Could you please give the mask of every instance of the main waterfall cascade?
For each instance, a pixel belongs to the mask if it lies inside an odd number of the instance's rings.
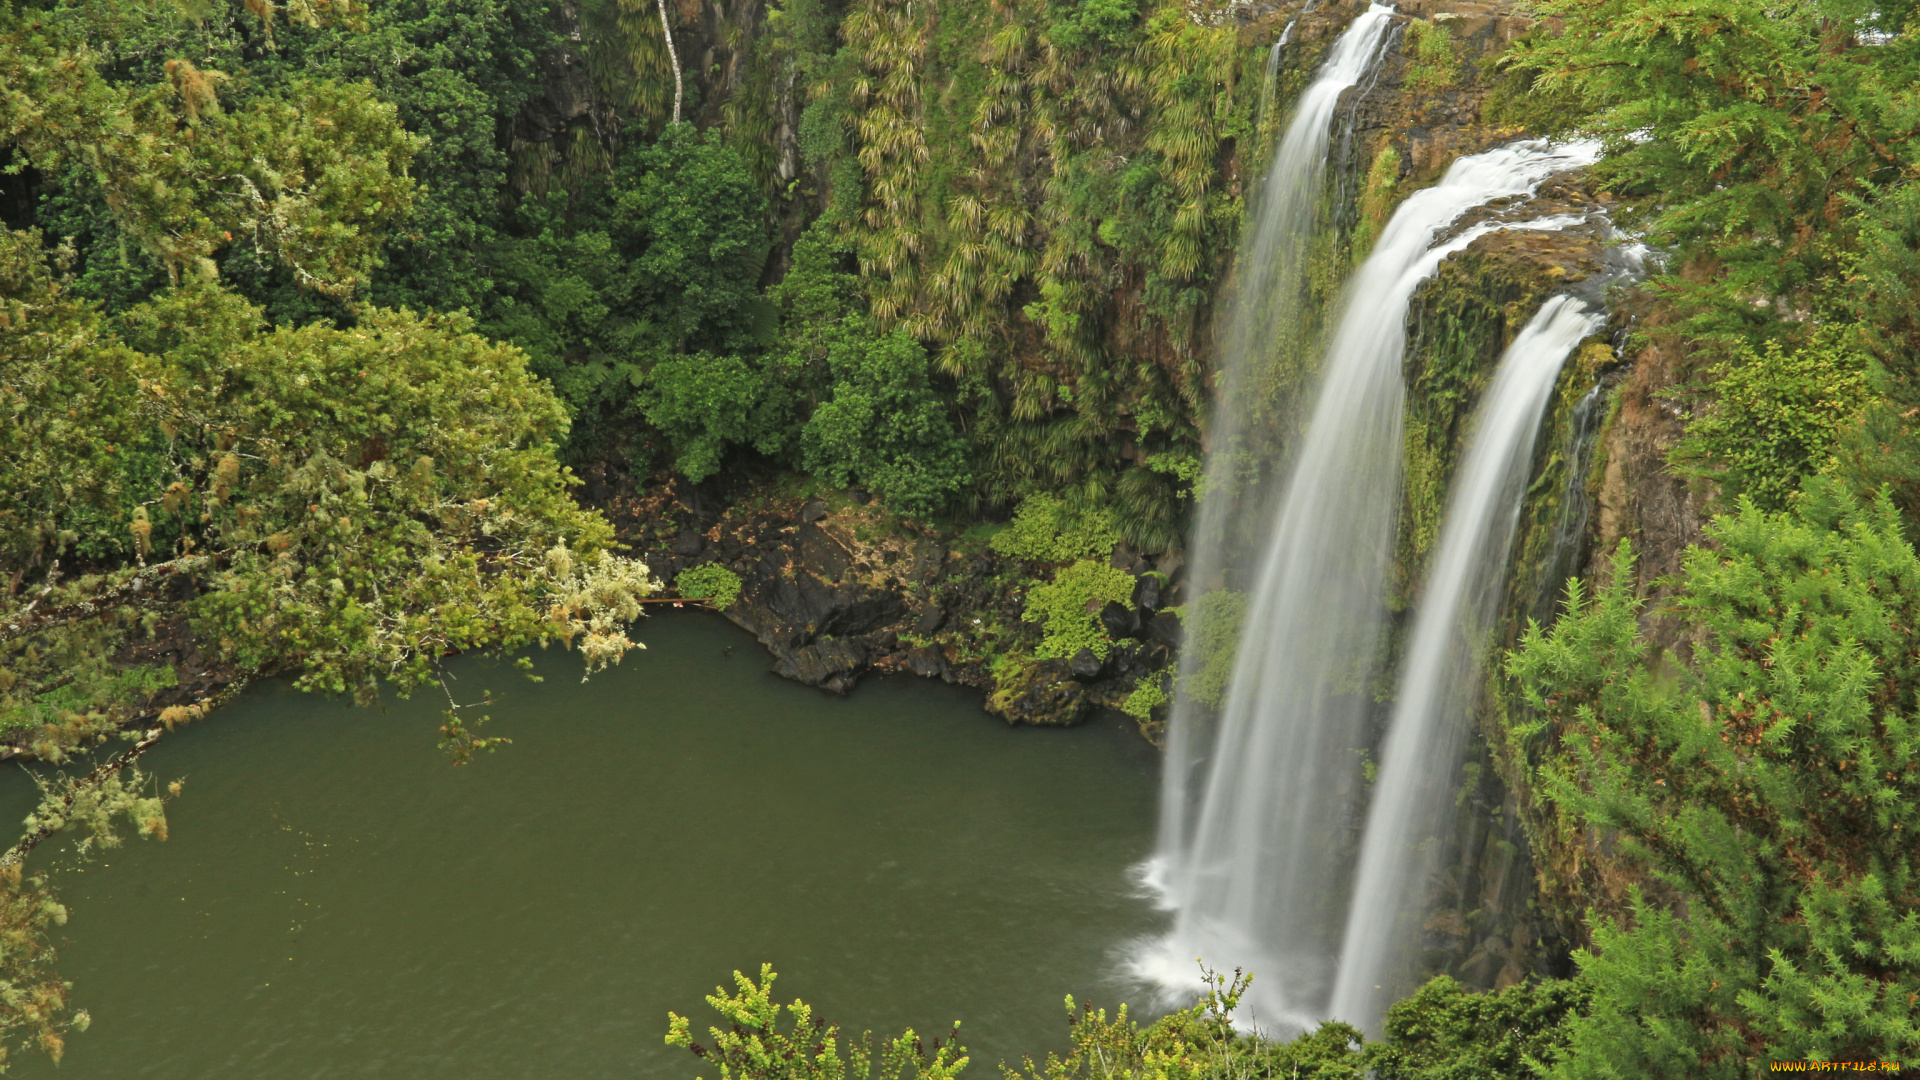
[[[1329,153],[1330,130],[1342,94],[1362,80],[1377,63],[1394,9],[1376,3],[1360,15],[1332,46],[1314,81],[1304,90],[1256,197],[1220,339],[1221,375],[1218,399],[1225,404],[1212,420],[1213,446],[1232,447],[1239,443],[1247,418],[1231,406],[1246,400],[1245,386],[1258,382],[1274,313],[1287,310],[1301,289],[1303,255],[1310,240]],[[1230,454],[1213,454],[1209,463],[1209,487],[1218,494],[1202,502],[1190,576],[1204,583],[1220,571],[1224,544],[1205,539],[1223,537],[1242,508],[1229,495],[1234,486],[1219,474],[1231,470]],[[1198,759],[1185,750],[1191,725],[1175,723],[1168,734],[1168,768],[1163,778],[1160,851],[1178,844],[1185,834],[1186,784],[1176,769]]]
[[[1284,475],[1248,602],[1230,687],[1215,719],[1187,699],[1176,702],[1169,738],[1160,846],[1149,875],[1176,912],[1173,930],[1136,959],[1136,970],[1173,990],[1193,985],[1194,958],[1251,969],[1258,975],[1242,1006],[1251,1024],[1274,1030],[1309,1027],[1325,1016],[1334,984],[1352,861],[1348,834],[1362,800],[1361,769],[1371,707],[1365,688],[1376,673],[1401,482],[1404,327],[1412,294],[1443,260],[1486,233],[1503,229],[1559,229],[1581,219],[1485,220],[1435,243],[1464,216],[1497,200],[1530,195],[1551,175],[1598,161],[1599,144],[1527,141],[1457,160],[1438,185],[1411,195],[1392,216],[1368,259],[1349,281],[1303,439]],[[1202,507],[1195,571],[1224,563],[1225,553],[1205,549],[1224,532],[1209,526],[1209,507]],[[1272,237],[1250,242],[1241,258],[1299,258],[1262,250]]]
[[[1454,766],[1460,761],[1484,638],[1492,626],[1543,415],[1562,366],[1575,347],[1604,321],[1574,297],[1558,296],[1546,303],[1507,349],[1482,400],[1452,490],[1423,595],[1415,613],[1362,842],[1329,1014],[1369,1028],[1376,1024],[1412,966],[1436,843],[1451,817],[1447,811]]]

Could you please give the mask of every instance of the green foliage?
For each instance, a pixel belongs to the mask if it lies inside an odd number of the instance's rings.
[[[1920,737],[1911,714],[1920,686],[1920,564],[1888,502],[1858,506],[1828,482],[1816,481],[1791,514],[1766,513],[1746,501],[1737,516],[1717,518],[1709,533],[1713,548],[1689,551],[1675,608],[1691,655],[1654,660],[1641,634],[1630,557],[1623,542],[1607,586],[1592,599],[1570,583],[1567,612],[1550,634],[1532,626],[1508,665],[1540,717],[1512,733],[1517,746],[1551,731],[1559,749],[1540,766],[1536,786],[1570,828],[1609,835],[1626,867],[1644,874],[1625,919],[1596,918],[1592,950],[1576,955],[1592,994],[1591,1010],[1569,1022],[1570,1050],[1551,1076],[1748,1077],[1767,1060],[1912,1060],[1920,1050],[1920,914],[1913,829],[1920,825]]]
[[[1452,87],[1460,77],[1460,63],[1452,45],[1450,31],[1446,25],[1426,19],[1413,19],[1407,25],[1407,50],[1413,60],[1406,71],[1404,86],[1415,94],[1429,94]]]
[[[872,1032],[867,1032],[857,1041],[849,1040],[843,1053],[839,1026],[814,1015],[812,1007],[797,999],[784,1008],[773,1001],[770,990],[777,976],[770,964],[762,964],[759,982],[735,970],[736,993],[719,986],[706,1000],[728,1026],[709,1028],[712,1047],[693,1042],[688,1019],[670,1012],[666,1045],[687,1048],[702,1060],[718,1066],[720,1080],[902,1080],[950,1080],[963,1071],[970,1061],[959,1042],[957,1022],[945,1045],[935,1038],[930,1053],[911,1029],[883,1042],[877,1055],[872,1050]],[[781,1012],[787,1013],[784,1030]]]
[[[674,585],[680,596],[706,600],[716,609],[724,609],[731,606],[739,596],[742,586],[741,578],[730,569],[717,563],[706,563],[680,572],[674,579]]]
[[[667,128],[657,141],[628,154],[615,174],[615,192],[611,201],[611,231],[618,246],[632,261],[633,301],[645,315],[644,337],[666,348],[734,351],[766,336],[771,313],[759,298],[757,284],[768,253],[765,198],[754,185],[741,157],[712,132],[704,136],[685,124]]]
[[[1378,1076],[1392,1080],[1510,1080],[1545,1075],[1545,1067],[1564,1048],[1568,1020],[1586,1007],[1588,987],[1577,979],[1521,983],[1493,993],[1474,993],[1444,974],[1427,982],[1413,995],[1391,1006],[1384,1021],[1384,1039],[1366,1047],[1366,1061]]]
[[[643,417],[663,434],[675,451],[674,469],[696,483],[719,471],[724,453],[730,445],[749,444],[764,453],[778,452],[787,437],[786,400],[764,370],[738,357],[706,355],[672,356],[656,361],[635,401]]]
[[[73,661],[96,688],[124,679],[108,661],[128,635],[152,632],[137,614],[166,601],[152,585],[163,570],[188,576],[205,592],[181,607],[211,654],[242,669],[291,668],[302,687],[370,696],[380,678],[407,690],[430,678],[446,653],[578,638],[591,667],[615,660],[630,644],[621,629],[651,585],[640,566],[608,555],[609,526],[574,506],[553,451],[565,418],[516,350],[475,337],[464,320],[368,310],[352,332],[318,326],[268,331],[256,309],[212,285],[171,290],[125,314],[118,335],[95,311],[67,300],[30,234],[13,234],[0,249],[0,276],[29,286],[0,335],[0,398],[19,410],[0,447],[0,487],[11,510],[0,530],[3,563],[39,587],[6,603],[9,632],[0,642],[9,716],[46,709],[72,695]],[[52,564],[84,531],[131,564],[65,577]],[[122,445],[152,446],[162,467],[139,459],[123,470]],[[133,506],[118,523],[102,520],[101,503]],[[128,691],[114,708],[137,708],[143,693]]]
[[[47,173],[70,173],[101,194],[122,237],[166,270],[169,280],[216,274],[213,257],[241,240],[288,271],[302,287],[344,299],[367,281],[385,233],[409,211],[415,189],[408,168],[423,142],[400,127],[393,109],[367,85],[322,78],[291,81],[281,94],[256,96],[230,110],[220,100],[227,74],[171,59],[145,83],[110,82],[96,66],[104,59],[87,37],[86,19],[33,20],[10,6],[0,18],[0,137],[16,154],[12,169],[28,163]]]
[[[1038,493],[1023,500],[1008,527],[993,536],[989,544],[995,551],[1013,558],[1032,562],[1063,563],[1090,557],[1106,557],[1120,539],[1109,514],[1070,503],[1050,494]]]
[[[1105,1009],[1077,1008],[1071,995],[1066,1000],[1072,1043],[1067,1057],[1050,1054],[1042,1065],[1025,1059],[1023,1072],[1009,1072],[1009,1080],[1292,1080],[1360,1080],[1365,1076],[1357,1050],[1362,1041],[1361,1033],[1345,1023],[1329,1022],[1284,1044],[1238,1033],[1230,1019],[1252,978],[1236,972],[1230,979],[1203,968],[1206,990],[1195,1005],[1172,1013],[1144,1028],[1131,1019],[1124,1004],[1111,1019]]]
[[[1186,672],[1177,685],[1176,690],[1209,707],[1219,707],[1230,681],[1247,607],[1247,594],[1231,590],[1221,589],[1205,593],[1183,608],[1171,609],[1181,618],[1185,634],[1184,649],[1189,658],[1184,665]]]
[[[27,1045],[48,1053],[57,1063],[64,1054],[66,1031],[85,1031],[91,1022],[87,1011],[72,1011],[68,996],[71,987],[50,967],[55,955],[47,936],[67,923],[67,909],[56,901],[41,877],[26,877],[16,862],[0,863],[0,1072],[5,1070],[15,1046]]]
[[[1049,36],[1055,47],[1077,49],[1102,44],[1118,43],[1134,25],[1140,14],[1139,0],[1074,0],[1062,6],[1062,15],[1049,29]]]
[[[1648,224],[1653,241],[1679,248],[1678,270],[1655,280],[1655,288],[1681,303],[1681,328],[1729,343],[1759,335],[1783,316],[1860,303],[1854,268],[1860,258],[1879,262],[1877,251],[1900,214],[1885,215],[1914,165],[1920,42],[1909,33],[1915,8],[1909,3],[1863,5],[1840,0],[1809,0],[1782,5],[1760,0],[1648,5],[1637,0],[1542,0],[1533,10],[1544,22],[1507,55],[1541,105],[1534,115],[1555,131],[1582,130],[1604,136],[1608,148],[1597,174],[1623,193],[1648,196]]]
[[[1200,455],[1184,451],[1170,451],[1149,456],[1146,462],[1147,467],[1153,471],[1173,478],[1179,483],[1178,496],[1197,503],[1205,498],[1206,488],[1205,463]]]
[[[1830,469],[1837,437],[1842,428],[1858,418],[1870,399],[1866,358],[1849,342],[1850,335],[1842,328],[1827,328],[1801,347],[1788,350],[1778,340],[1768,342],[1762,352],[1742,347],[1733,362],[1718,364],[1709,373],[1714,403],[1688,425],[1688,440],[1676,450],[1675,460],[1697,462],[1704,473],[1718,479],[1729,502],[1745,495],[1763,509],[1781,509],[1807,476]]]
[[[896,509],[913,514],[930,514],[948,503],[969,481],[964,444],[930,384],[926,351],[900,329],[879,337],[870,336],[863,320],[850,316],[843,336],[828,349],[826,361],[832,380],[831,396],[816,407],[800,435],[804,466],[835,486],[861,484]]]
[[[1129,603],[1135,580],[1124,571],[1095,560],[1083,560],[1059,570],[1052,582],[1029,586],[1022,620],[1042,624],[1044,636],[1035,654],[1036,659],[1071,658],[1085,648],[1104,659],[1113,645],[1097,615],[1107,602]]]
[[[1164,685],[1164,676],[1156,672],[1144,675],[1138,680],[1135,687],[1120,706],[1122,712],[1143,724],[1150,722],[1154,710],[1170,701]]]
[[[1358,219],[1354,228],[1352,243],[1355,261],[1361,260],[1370,252],[1372,244],[1391,216],[1397,199],[1402,160],[1398,150],[1389,143],[1380,148],[1369,165],[1358,200]]]

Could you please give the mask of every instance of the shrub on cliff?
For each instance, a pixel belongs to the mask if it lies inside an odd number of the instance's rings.
[[[816,407],[800,436],[804,466],[833,485],[863,485],[894,508],[914,515],[938,511],[970,482],[965,445],[930,382],[928,356],[920,344],[901,330],[874,337],[860,317],[849,317],[845,334],[829,350],[825,361],[831,375],[831,396]]]
[[[1887,500],[1860,506],[1829,484],[1817,483],[1793,513],[1766,513],[1746,502],[1738,514],[1715,519],[1710,547],[1687,554],[1677,606],[1691,655],[1656,657],[1641,634],[1629,554],[1623,544],[1608,585],[1592,598],[1570,584],[1568,612],[1550,634],[1532,626],[1508,665],[1540,717],[1513,735],[1523,741],[1551,731],[1561,750],[1538,771],[1537,786],[1570,827],[1616,838],[1618,857],[1645,876],[1624,919],[1597,918],[1592,949],[1576,955],[1593,995],[1590,1013],[1570,1022],[1571,1053],[1550,1074],[1563,1080],[1591,1077],[1749,1077],[1768,1060],[1910,1060],[1920,1055],[1920,803],[1920,648],[1920,564]]]
[[[1790,349],[1773,340],[1762,349],[1738,348],[1733,361],[1717,365],[1711,373],[1716,400],[1688,425],[1688,438],[1676,451],[1674,459],[1718,480],[1728,501],[1746,495],[1763,509],[1781,509],[1808,476],[1831,469],[1839,434],[1866,409],[1870,396],[1866,358],[1851,345],[1845,329],[1825,329],[1799,347]]]

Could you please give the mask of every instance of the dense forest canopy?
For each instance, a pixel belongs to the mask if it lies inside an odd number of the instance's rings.
[[[1034,661],[1105,660],[1114,638],[1098,614],[1137,596],[1115,553],[1178,549],[1190,519],[1211,389],[1211,319],[1277,112],[1261,99],[1266,40],[1251,48],[1225,9],[1156,0],[805,0],[735,5],[614,0],[0,0],[0,733],[19,754],[94,768],[59,781],[0,871],[0,1034],[58,1053],[76,1015],[45,947],[64,911],[20,862],[38,840],[75,826],[110,844],[114,817],[163,836],[165,795],[132,762],[152,741],[264,673],[359,700],[435,686],[443,656],[565,642],[593,669],[619,660],[654,580],[580,496],[578,473],[618,490],[797,472],[943,528],[1019,513],[991,549],[1048,574],[1027,588]],[[1634,878],[1629,895],[1594,899],[1575,976],[1479,994],[1440,980],[1393,1009],[1380,1042],[1335,1023],[1284,1045],[1234,1033],[1235,980],[1156,1025],[1076,1012],[1071,1057],[1027,1067],[1035,1076],[1745,1076],[1769,1060],[1920,1057],[1920,908],[1907,825],[1918,776],[1914,531],[1920,512],[1920,8],[1865,0],[1534,0],[1526,33],[1482,64],[1488,124],[1510,134],[1601,136],[1609,149],[1589,183],[1658,254],[1629,347],[1663,356],[1689,426],[1672,459],[1721,514],[1654,602],[1637,593],[1630,549],[1519,642],[1496,680],[1522,700],[1508,748],[1542,838],[1601,838]],[[763,974],[709,1000],[738,1024],[713,1050],[744,1076],[844,1076],[839,1050],[798,1066]],[[1399,195],[1400,158],[1380,155],[1340,223],[1347,246],[1315,257],[1328,290]],[[1407,35],[1409,93],[1432,96],[1466,78],[1443,21],[1420,16]],[[1218,590],[1190,601],[1191,647],[1228,656],[1244,598]],[[881,1068],[956,1073],[958,1052],[914,1047],[910,1036],[881,1047]],[[490,744],[456,708],[442,731],[457,759]],[[1219,697],[1227,674],[1208,663],[1182,692]],[[1167,695],[1158,676],[1139,684],[1143,717]]]

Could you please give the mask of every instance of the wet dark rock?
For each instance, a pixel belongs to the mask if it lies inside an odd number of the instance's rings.
[[[1135,586],[1132,600],[1133,606],[1150,615],[1160,608],[1162,600],[1162,583],[1160,577],[1149,574],[1140,577]]]
[[[774,670],[784,677],[841,694],[847,693],[855,685],[859,672],[866,666],[868,651],[859,642],[842,638],[823,638],[806,646],[780,654]]]
[[[1110,601],[1100,610],[1100,618],[1103,628],[1110,638],[1117,640],[1136,636],[1141,631],[1141,620],[1138,611],[1116,602]]]
[[[1137,577],[1148,569],[1147,561],[1123,542],[1115,547],[1110,558],[1110,566]]]
[[[800,564],[823,578],[837,579],[849,569],[853,561],[851,553],[835,539],[815,524],[803,524],[797,533],[796,556]]]
[[[671,549],[674,555],[691,558],[699,555],[705,547],[704,539],[692,529],[681,529],[672,545]]]
[[[200,579],[191,574],[173,573],[166,578],[164,587],[166,598],[171,601],[183,603],[194,599],[202,590],[202,583]]]
[[[1004,682],[1001,689],[989,699],[988,710],[1011,723],[1022,723],[1040,726],[1070,726],[1084,720],[1092,706],[1084,686],[1072,677],[1073,660],[1053,659],[1033,662]]]
[[[1152,640],[1176,651],[1183,641],[1184,631],[1179,618],[1169,612],[1161,612],[1154,616],[1148,626],[1149,635]]]
[[[921,636],[926,636],[937,632],[945,623],[947,615],[943,608],[936,606],[928,609],[917,619],[913,627],[914,634]]]
[[[906,576],[908,582],[915,585],[920,585],[938,576],[945,562],[947,553],[946,548],[938,542],[929,540],[917,543],[913,550],[911,563]]]
[[[910,650],[907,655],[907,665],[909,670],[920,677],[943,677],[949,672],[944,654],[938,646],[928,645]]]
[[[803,524],[812,524],[824,518],[827,513],[827,508],[824,502],[818,499],[807,502],[801,509],[799,519]]]
[[[1097,679],[1106,665],[1104,660],[1089,648],[1082,648],[1071,658],[1069,670],[1076,679],[1083,682]]]
[[[805,642],[818,637],[862,634],[899,619],[906,612],[899,598],[888,593],[856,585],[839,586],[823,583],[808,573],[791,580],[778,580],[754,591],[751,597],[755,607],[790,632],[798,632]]]
[[[1156,561],[1154,568],[1157,572],[1164,575],[1171,581],[1177,579],[1186,566],[1185,552],[1178,550],[1163,553]]]

